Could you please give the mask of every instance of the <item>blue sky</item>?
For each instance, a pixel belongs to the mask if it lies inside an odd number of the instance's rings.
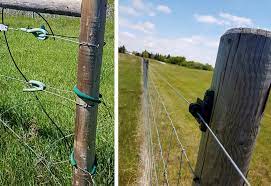
[[[271,30],[271,1],[265,0],[258,1],[254,0],[163,0],[119,0],[119,45],[125,45],[128,50],[132,51],[134,50],[141,51],[145,49],[152,52],[158,52],[163,54],[180,55],[184,56],[190,60],[193,60],[214,65],[215,61],[220,37],[227,29],[235,27],[251,27]]]

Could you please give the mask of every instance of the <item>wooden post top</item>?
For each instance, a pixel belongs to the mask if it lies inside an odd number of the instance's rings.
[[[81,0],[38,0],[40,1],[34,0],[1,0],[0,3],[0,7],[5,8],[18,10],[31,11],[42,13],[44,13],[62,15],[78,17],[82,16],[81,15]]]
[[[271,37],[271,31],[261,29],[253,28],[234,28],[227,30],[222,36],[222,37],[229,34],[252,34],[259,35],[267,37]]]

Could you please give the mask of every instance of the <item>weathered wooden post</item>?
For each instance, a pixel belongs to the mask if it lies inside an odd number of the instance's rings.
[[[147,104],[148,100],[147,98],[148,96],[148,91],[147,93],[148,87],[148,71],[149,61],[143,58],[142,60],[143,70],[143,90],[144,88],[143,95],[144,97],[143,98],[146,102]]]
[[[146,59],[142,58],[143,72],[143,102],[142,109],[144,130],[145,132],[144,138],[146,139],[144,141],[145,145],[144,143],[145,152],[148,154],[144,154],[143,160],[144,162],[144,171],[142,171],[146,174],[142,176],[143,179],[141,184],[146,185],[152,185],[152,165],[151,146],[151,134],[150,130],[151,130],[149,122],[149,116],[150,118],[149,111],[149,102],[148,83],[148,75],[149,61]]]
[[[80,43],[78,62],[78,70],[77,74],[78,80],[77,87],[74,88],[78,96],[77,102],[83,104],[87,103],[90,107],[84,107],[77,105],[76,112],[76,120],[74,146],[74,159],[77,163],[74,169],[73,181],[73,185],[92,185],[92,179],[90,174],[95,170],[95,152],[96,130],[99,94],[100,77],[102,61],[102,56],[104,41],[104,35],[106,15],[106,8],[107,0],[82,0],[81,20]]]
[[[271,32],[257,29],[242,28],[228,30],[221,38],[211,88],[215,92],[213,109],[210,122],[210,126],[232,158],[236,163],[245,176],[247,174],[250,160],[257,135],[259,130],[260,124],[268,97],[270,91],[271,79]],[[202,137],[200,145],[196,167],[196,176],[199,178],[194,180],[194,185],[212,186],[213,185],[244,185],[244,181],[236,171],[214,139],[208,131],[202,133]]]
[[[11,9],[29,11],[52,14],[69,16],[80,17],[81,12],[80,11],[81,0],[38,0],[40,1],[34,0],[1,0],[0,3],[0,7]]]

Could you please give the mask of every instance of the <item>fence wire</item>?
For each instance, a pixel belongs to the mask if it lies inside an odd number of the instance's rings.
[[[150,148],[151,152],[150,154],[152,161],[151,171],[152,171],[151,183],[155,185],[179,185],[191,183],[195,175],[191,161],[187,153],[181,137],[176,128],[176,125],[173,120],[165,102],[162,96],[161,91],[157,86],[157,80],[155,74],[151,72],[151,67],[149,67],[147,82],[148,86],[144,86],[143,92],[148,92],[148,114],[143,113],[144,117],[149,117],[148,124],[150,132],[146,134],[150,135],[151,143]],[[187,171],[183,171],[184,168]]]
[[[159,73],[153,69],[149,68],[149,77],[147,84],[148,84],[148,91],[144,86],[144,91],[147,91],[149,94],[149,99],[153,120],[154,121],[150,123],[152,131],[153,129],[157,130],[157,139],[160,150],[156,152],[161,154],[161,159],[155,157],[155,150],[152,151],[153,161],[153,165],[159,165],[162,159],[163,167],[159,169],[157,175],[164,174],[164,179],[161,179],[158,175],[158,184],[174,185],[187,184],[187,182],[182,182],[185,177],[182,173],[184,173],[184,161],[186,161],[190,172],[190,179],[197,178],[193,169],[193,166],[187,153],[184,145],[182,142],[182,137],[179,137],[178,131],[165,102],[160,90],[156,83],[161,80],[166,84],[169,89],[173,91],[176,96],[189,105],[190,103],[187,98]],[[199,117],[207,128],[212,136],[220,147],[223,152],[237,172],[242,178],[245,184],[250,185],[247,179],[226,150],[223,145],[215,134],[212,130],[204,120],[202,116],[198,113]],[[179,148],[179,152],[172,152],[171,154],[172,149],[176,149],[176,147]],[[155,149],[155,144],[153,142],[152,147]],[[178,163],[179,161],[179,168],[177,168]],[[174,170],[178,170],[177,174]],[[158,171],[157,170],[153,168],[154,171]],[[159,134],[159,128],[161,129]]]
[[[73,117],[67,124],[68,118],[65,119],[65,127],[61,120],[64,118],[58,117],[55,113],[51,113],[49,106],[54,105],[58,112],[62,112],[61,115],[63,116],[68,113],[75,113],[75,105],[79,105],[76,101],[76,97],[73,92],[71,86],[69,90],[64,90],[50,85],[46,85],[46,90],[37,93],[29,92],[30,93],[23,92],[23,88],[29,87],[29,81],[27,77],[17,64],[13,55],[11,46],[10,46],[6,32],[3,32],[4,41],[6,45],[12,64],[9,65],[11,69],[15,67],[16,71],[21,78],[14,77],[7,72],[3,72],[6,74],[0,74],[0,83],[3,88],[2,93],[7,93],[6,97],[2,96],[6,102],[3,101],[2,106],[0,109],[0,128],[3,133],[0,139],[2,144],[5,139],[9,139],[13,136],[22,147],[26,149],[26,152],[30,152],[30,154],[25,154],[25,157],[33,155],[36,157],[33,161],[33,165],[29,165],[29,168],[34,169],[38,172],[36,181],[39,180],[44,172],[39,166],[41,163],[45,168],[48,175],[41,184],[47,184],[62,185],[64,177],[60,174],[67,174],[67,172],[63,173],[61,167],[71,167],[69,161],[70,152],[72,149],[72,138],[75,134],[67,134],[68,132],[66,126],[72,126],[74,121]],[[53,132],[50,134],[46,134],[46,132],[51,131],[51,126],[44,125],[45,128],[40,128],[40,126],[36,126],[37,117],[47,118],[58,130],[61,136]],[[49,23],[41,14],[37,13],[46,23],[49,27],[52,33],[47,36],[72,42],[78,44],[78,42],[70,39],[78,39],[77,37],[73,37],[54,34]],[[100,113],[104,118],[110,118],[110,122],[113,118],[110,107],[103,96],[102,101],[103,106]],[[43,140],[43,136],[39,136],[40,139],[33,141],[29,133],[33,135],[44,134],[52,142],[44,147],[39,143]],[[64,151],[66,155],[66,159],[59,158],[59,153],[64,153],[60,151]],[[36,116],[29,115],[24,110],[31,110],[32,113],[37,112]],[[4,24],[4,9],[2,9],[2,24]],[[95,185],[94,176],[90,175],[92,179],[92,183]],[[77,168],[86,173],[86,170],[79,167]],[[44,99],[44,97],[52,96],[54,98]],[[9,63],[9,61],[0,61],[3,63]],[[63,149],[64,143],[67,147],[67,149]],[[4,135],[9,132],[11,135]],[[49,180],[52,178],[53,183]],[[42,112],[46,115],[41,114]]]

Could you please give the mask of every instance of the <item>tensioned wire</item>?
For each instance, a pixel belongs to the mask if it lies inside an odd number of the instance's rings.
[[[40,162],[44,160],[46,162],[48,171],[52,174],[50,170],[48,165],[55,165],[55,163],[51,161],[45,159],[45,153],[41,153],[35,152],[35,151],[30,145],[25,142],[24,143],[23,137],[22,137],[17,133],[9,126],[7,122],[3,122],[5,123],[2,123],[5,127],[13,133],[15,137],[16,137],[20,140],[17,140],[25,146],[23,147],[25,147],[35,154],[36,156],[39,155],[39,157],[36,157],[39,159],[39,163]],[[13,110],[22,120],[22,118],[21,114],[16,111],[17,106],[18,107],[22,107],[22,106],[35,101],[36,100],[27,99],[27,100],[18,104],[14,104],[13,106],[8,108],[8,109],[1,112],[0,117],[0,118],[7,112],[11,110]],[[47,147],[50,147],[59,142],[63,140],[63,138],[59,138],[61,139],[58,139],[53,143],[49,146]],[[56,182],[55,178],[53,176],[54,181]],[[8,83],[7,85],[10,87],[11,87]],[[70,135],[65,136],[68,137],[70,137]],[[48,102],[52,102],[50,101],[48,100]],[[56,183],[59,184],[60,186],[60,183]],[[56,169],[60,170],[57,168],[56,168]],[[60,179],[58,178],[57,178],[58,180]],[[40,155],[43,154],[42,156]],[[42,163],[44,164],[43,161]],[[0,122],[1,124],[1,120]]]
[[[173,141],[172,139],[174,131],[175,130],[171,129],[172,131],[169,138],[170,138],[169,146],[167,154],[167,157],[165,161],[163,158],[163,162],[164,164],[162,165],[165,165],[164,172],[164,181],[165,179],[165,173],[167,177],[167,185],[169,185],[168,170],[168,166],[170,153],[172,145],[172,141]],[[155,113],[154,115],[155,112],[153,108],[154,107],[152,102],[153,102],[151,97],[150,96],[150,95],[149,96],[150,104],[152,114],[154,118],[154,123],[155,127],[157,127],[157,123],[156,123],[158,119],[156,121],[155,117]],[[181,180],[181,174],[180,176],[182,167],[181,164],[182,166],[182,159],[181,162],[178,173],[178,182],[177,180],[178,184],[177,184],[178,186]],[[183,156],[184,151],[181,151],[181,159]],[[151,94],[149,89],[148,94]],[[156,172],[156,167],[154,167],[155,169],[155,174]],[[158,145],[162,147],[162,145],[160,144]],[[160,100],[159,97],[156,99]],[[160,102],[157,104],[161,104]],[[158,112],[158,116],[160,115]],[[151,86],[154,87],[154,85]],[[159,185],[158,182],[157,185]],[[151,147],[153,148],[152,145]],[[154,164],[155,166],[155,161]],[[152,89],[154,89],[153,87]],[[162,109],[164,109],[163,107]]]
[[[8,79],[20,82],[26,84],[28,84],[26,81],[13,77],[1,74],[0,75],[0,76]],[[47,88],[55,90],[69,93],[73,93],[74,95],[74,92],[69,90],[65,90],[61,89],[46,85],[46,89]]]
[[[56,93],[51,91],[50,91],[45,90],[41,91],[63,99],[70,102],[74,103],[79,106],[86,107],[87,107],[87,104],[83,104],[79,103],[74,100],[71,99],[67,97]],[[111,119],[113,119],[113,116],[107,103],[103,96],[101,99],[102,103],[106,110],[106,111]],[[18,78],[13,77],[1,74],[0,73],[0,77],[2,77],[19,82],[23,84],[28,85],[28,83],[26,81],[18,79]],[[61,89],[46,85],[46,88],[53,89],[51,90],[56,90],[61,92],[70,93],[74,94],[75,93],[69,90],[65,90]]]
[[[168,119],[169,119],[171,126],[173,130],[178,143],[181,151],[182,153],[183,151],[186,161],[188,164],[190,171],[193,175],[194,177],[195,175],[195,173],[192,167],[192,165],[189,159],[183,144],[182,143],[179,137],[175,126],[171,117],[169,113],[162,97],[159,92],[155,83],[154,82],[153,78],[150,78],[155,90],[158,96],[158,101],[159,99],[163,107]]]
[[[62,35],[58,35],[54,34],[49,23],[47,21],[42,15],[36,12],[46,23],[49,27],[52,33],[45,36],[50,37],[55,39],[55,38],[74,43],[81,45],[87,45],[89,46],[91,44],[81,43],[80,43],[77,41],[71,39],[78,39],[78,37],[68,36]],[[10,56],[14,65],[22,77],[23,77],[24,81],[11,77],[3,75],[0,75],[0,76],[5,77],[10,79],[15,80],[22,82],[26,84],[28,83],[28,79],[27,78],[18,66],[14,59],[10,49],[7,37],[5,33],[6,32],[3,32],[7,48]],[[60,139],[63,140],[63,138],[66,142],[67,146],[69,146],[67,142],[67,141],[66,137],[69,137],[64,135],[60,129],[47,112],[43,106],[36,93],[35,92],[33,93],[41,108],[46,115],[49,119],[58,129],[62,135],[63,137]],[[66,97],[55,93],[50,91],[43,91],[50,94],[61,98],[66,100],[77,104],[78,106],[79,104],[77,102]],[[101,101],[107,110],[108,113],[111,118],[112,120],[113,118],[113,116],[110,111],[109,107],[108,107],[106,102],[102,96],[102,101]],[[68,93],[73,93],[72,91],[62,90],[57,88],[51,87],[47,87],[55,90],[62,91]],[[2,10],[2,24],[4,24],[4,7]],[[77,168],[88,174],[85,170],[79,167]],[[93,181],[93,177],[90,173],[91,178],[93,183],[95,184],[94,179]],[[9,28],[12,30],[18,30],[20,29]],[[82,105],[80,106],[84,106],[86,105]],[[71,145],[69,148],[71,149]]]
[[[152,130],[152,126],[148,126],[150,127],[149,131],[150,129],[150,141],[151,145],[150,143],[151,149],[152,165],[153,167],[151,168],[154,168],[155,173],[155,177],[156,185],[159,185],[158,177],[157,172],[157,165],[155,161],[154,162],[155,158],[153,146]],[[153,109],[151,113],[152,115],[154,118],[154,113]],[[150,100],[149,90],[148,92],[148,97]],[[148,122],[150,123],[151,118],[150,116]]]
[[[60,185],[59,181],[56,180],[59,180],[52,172],[49,167],[48,164],[50,164],[54,165],[66,162],[69,162],[69,160],[65,160],[60,162],[53,163],[55,162],[48,162],[45,158],[44,156],[40,156],[30,145],[23,141],[19,134],[18,134],[5,122],[1,119],[1,117],[7,110],[3,112],[2,112],[0,116],[0,122],[10,131],[14,134],[14,136],[18,138],[21,143],[26,147],[34,154],[35,154],[38,159],[42,161],[39,162],[41,162],[45,165],[47,169],[52,175],[55,182],[57,181],[57,185],[58,183]],[[66,138],[70,137],[74,135],[75,134],[70,134],[66,136],[65,137],[64,139],[63,137],[55,141],[50,145],[49,145],[44,149],[46,149],[44,153],[41,154],[45,154],[44,155],[49,152],[50,149],[56,144]],[[79,169],[87,174],[89,174],[91,177],[93,183],[95,186],[95,181],[93,180],[93,176],[89,173],[80,167],[77,168]],[[23,105],[27,103],[32,102],[28,100],[29,101],[24,102],[19,105],[19,104],[12,107],[8,109],[8,110],[16,108],[15,106],[18,106]],[[46,163],[46,164],[43,162],[44,160]],[[16,112],[15,109],[14,111]],[[33,99],[32,101],[34,101]]]
[[[49,28],[51,33],[48,34],[47,37],[50,37],[54,39],[55,41],[55,39],[59,39],[69,42],[77,44],[81,44],[77,41],[71,39],[77,39],[78,41],[79,37],[75,36],[69,36],[65,35],[57,34],[54,33],[51,26],[47,20],[39,13],[37,12],[33,12],[35,13],[44,20],[46,24],[47,24]],[[17,28],[8,28],[11,30],[18,31],[21,29]]]
[[[48,165],[48,163],[46,159],[38,154],[30,145],[23,141],[22,137],[18,134],[4,121],[0,118],[0,122],[17,138],[18,138],[19,142],[21,143],[30,151],[39,159],[41,160],[40,162],[45,166],[49,173],[53,176],[53,180],[59,184],[60,186],[60,184],[57,177],[53,174]]]
[[[39,98],[35,92],[33,92],[33,94],[37,102],[41,109],[51,122],[57,129],[64,138],[65,136],[63,132],[55,121],[54,121],[45,108]],[[12,54],[5,31],[3,31],[3,35],[5,40],[6,46],[8,50],[10,57],[15,67],[20,74],[26,82],[30,81],[28,79],[18,66]],[[67,139],[65,139],[65,142],[68,148],[71,149],[73,149],[72,148]],[[4,22],[4,8],[2,8],[2,24],[6,24]]]
[[[242,178],[248,186],[250,186],[250,184],[249,182],[242,172],[231,157],[218,138],[212,130],[208,125],[202,116],[198,113],[197,114],[200,119],[207,128],[208,129],[210,133],[213,137],[222,150],[226,156],[238,173]],[[153,72],[156,74],[165,82],[166,82],[171,89],[176,93],[176,95],[183,100],[188,104],[192,103],[188,101],[183,94],[179,91],[166,80],[157,72]],[[150,70],[151,72],[153,71],[151,70]]]
[[[178,173],[177,186],[181,183],[181,177],[182,179],[181,174],[181,173],[183,161],[183,152],[181,152],[180,159],[180,164]]]
[[[78,37],[69,36],[59,35],[48,34],[47,36],[46,34],[46,37],[53,38],[53,39],[57,39],[72,43],[76,44],[80,44],[81,43],[77,40],[73,40],[76,38],[78,39]],[[10,27],[7,29],[15,31],[20,31],[20,28],[13,28]]]
[[[164,180],[165,180],[167,185],[169,185],[169,182],[167,172],[167,168],[164,158],[163,151],[161,143],[159,131],[156,123],[156,118],[154,116],[154,114],[153,114],[153,119],[156,131],[158,144],[159,144],[160,154],[163,164],[163,170]],[[154,112],[153,103],[152,104],[152,100],[150,97],[150,104],[152,113],[155,113]]]

